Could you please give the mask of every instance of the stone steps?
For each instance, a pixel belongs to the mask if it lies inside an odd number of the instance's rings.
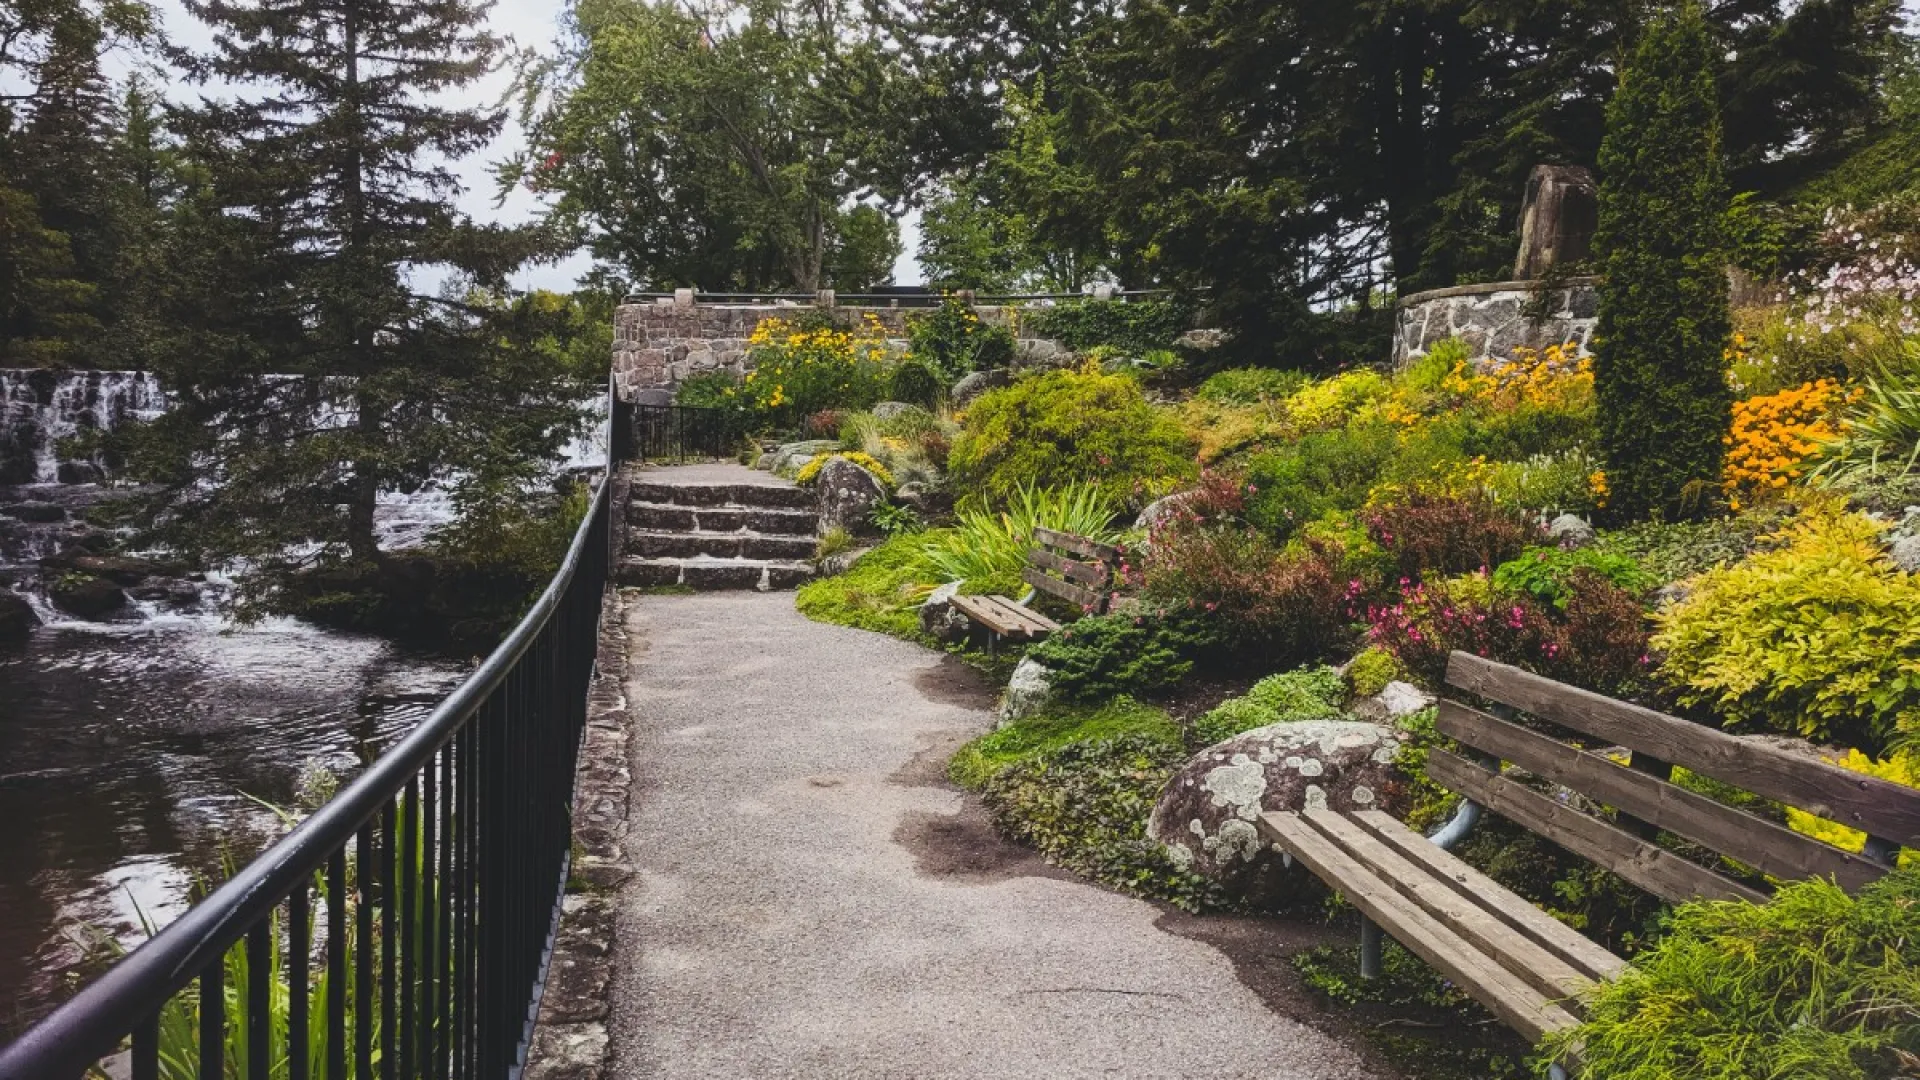
[[[796,588],[814,576],[814,566],[804,562],[777,560],[733,559],[702,557],[629,557],[622,561],[615,574],[617,584],[635,587],[683,587],[706,591],[757,589],[761,591]]]
[[[684,587],[698,590],[791,589],[814,576],[815,568],[806,561],[815,552],[818,516],[815,493],[786,483],[753,482],[708,474],[679,473],[672,483],[636,477],[628,488],[623,556],[614,573],[619,584],[637,587]]]
[[[626,549],[629,555],[645,558],[705,558],[796,561],[812,557],[817,543],[813,536],[771,535],[749,532],[689,532],[633,531],[628,534]]]
[[[794,486],[767,484],[676,484],[640,481],[630,485],[629,502],[667,506],[721,508],[772,509],[814,509],[816,502],[814,492]]]
[[[627,522],[636,529],[652,532],[752,533],[767,535],[812,537],[817,533],[818,514],[814,509],[769,508],[742,506],[687,506],[634,501],[628,504]]]

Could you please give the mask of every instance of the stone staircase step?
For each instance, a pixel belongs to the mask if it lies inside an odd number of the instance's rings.
[[[671,484],[641,481],[631,485],[629,501],[673,506],[718,508],[727,507],[810,509],[817,503],[813,491],[793,486],[766,484]]]
[[[714,591],[754,589],[764,591],[796,588],[814,576],[814,567],[804,562],[771,560],[657,557],[624,559],[614,574],[619,585],[635,587],[686,587],[701,591]]]
[[[649,531],[751,532],[774,535],[813,536],[817,530],[818,514],[813,510],[733,506],[719,507],[693,507],[630,501],[627,516],[630,525]]]
[[[767,560],[802,560],[812,556],[817,542],[812,536],[770,535],[748,532],[659,532],[633,531],[627,536],[627,552],[642,558],[705,558]]]

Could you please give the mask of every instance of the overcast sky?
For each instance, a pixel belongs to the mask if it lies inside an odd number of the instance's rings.
[[[492,166],[522,146],[525,134],[511,119],[492,147],[454,164],[466,188],[461,207],[476,220],[512,222],[524,221],[539,211],[539,200],[520,188],[502,205],[497,205],[497,187],[491,172]],[[495,33],[512,39],[517,46],[546,49],[558,34],[557,20],[567,5],[561,0],[506,0],[494,6],[490,17]],[[558,264],[523,268],[515,283],[525,288],[571,289],[579,275],[587,269],[591,261],[582,253]],[[170,40],[179,45],[199,50],[211,42],[207,28],[185,12],[178,0],[156,0]],[[918,282],[921,276],[911,254],[917,244],[916,216],[910,215],[902,227],[904,251],[895,268],[896,283]],[[459,97],[469,102],[493,102],[505,92],[510,75],[500,71],[484,84],[464,90]],[[197,88],[176,85],[169,88],[176,94],[197,94]],[[122,57],[122,70],[130,65],[131,58]]]

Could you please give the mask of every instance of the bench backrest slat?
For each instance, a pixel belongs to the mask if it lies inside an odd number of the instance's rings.
[[[1780,879],[1831,877],[1851,891],[1885,875],[1885,867],[1762,818],[1545,735],[1448,700],[1440,702],[1437,728],[1441,733],[1646,822],[1693,841]]]
[[[1034,533],[1036,542],[1103,563],[1118,564],[1122,555],[1121,548],[1074,534],[1036,526]]]
[[[1742,899],[1757,903],[1766,900],[1765,894],[1705,869],[1609,823],[1542,794],[1513,779],[1437,748],[1429,752],[1427,771],[1433,780],[1474,800],[1497,813],[1654,894],[1675,902],[1693,899]]]
[[[1117,547],[1055,530],[1036,527],[1033,535],[1038,546],[1029,552],[1023,580],[1036,589],[1066,601],[1090,614],[1105,614],[1110,600],[1109,587],[1121,553]],[[1076,554],[1090,561],[1068,558]]]
[[[1033,565],[1058,572],[1068,580],[1098,589],[1107,586],[1111,579],[1111,574],[1105,564],[1082,562],[1064,558],[1044,549],[1035,549],[1029,553],[1029,560]]]
[[[1103,614],[1107,596],[1103,594],[1048,575],[1043,571],[1029,565],[1023,572],[1023,581],[1037,589],[1052,594],[1093,614]]]
[[[1626,747],[1722,782],[1904,846],[1920,848],[1920,791],[1854,772],[1651,710],[1572,687],[1470,654],[1452,653],[1446,679],[1454,687],[1521,710],[1546,722]]]

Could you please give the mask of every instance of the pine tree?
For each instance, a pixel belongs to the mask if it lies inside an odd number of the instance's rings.
[[[1720,475],[1732,407],[1724,354],[1731,330],[1722,225],[1727,206],[1711,38],[1697,0],[1658,13],[1645,29],[1610,103],[1600,155],[1599,229],[1595,240],[1604,275],[1595,344],[1596,397],[1612,514],[1625,518],[1698,513]]]
[[[507,273],[542,251],[538,232],[472,224],[451,205],[460,188],[446,163],[485,146],[503,122],[500,111],[435,104],[491,71],[501,43],[485,30],[487,5],[459,0],[186,0],[187,9],[215,32],[211,53],[181,58],[191,77],[237,86],[238,94],[179,111],[183,168],[193,181],[170,218],[169,265],[175,272],[165,305],[182,332],[160,371],[181,404],[134,438],[135,460],[165,487],[143,515],[163,539],[208,562],[244,556],[256,567],[254,596],[268,598],[304,565],[385,564],[374,524],[378,496],[448,482],[490,485],[530,476],[570,433],[581,391],[536,350],[521,348],[496,306],[469,302],[471,289],[503,289]],[[415,281],[450,275],[452,286],[427,293]]]

